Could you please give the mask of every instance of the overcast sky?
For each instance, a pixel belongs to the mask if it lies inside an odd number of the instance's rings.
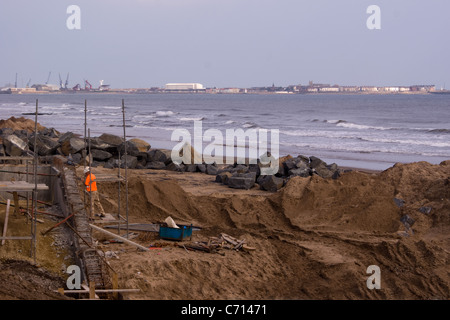
[[[73,86],[87,78],[95,87],[102,79],[113,88],[148,87],[160,87],[169,82],[198,82],[208,87],[247,87],[276,85],[305,84],[310,80],[321,83],[348,85],[396,85],[433,84],[450,88],[450,1],[445,0],[253,0],[114,0],[0,0],[0,86],[8,82],[13,83],[18,72],[18,86],[25,85],[31,77],[31,83],[45,83],[51,70],[50,83],[59,84],[58,72],[64,80],[70,72],[69,85]],[[70,15],[66,13],[68,5],[78,5],[81,10],[81,30],[69,30],[65,24]],[[370,15],[366,11],[370,5],[378,5],[381,10],[381,30],[369,30],[365,24]]]

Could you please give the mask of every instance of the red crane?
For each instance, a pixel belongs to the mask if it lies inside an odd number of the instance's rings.
[[[92,86],[86,79],[85,82],[85,90],[92,90]]]

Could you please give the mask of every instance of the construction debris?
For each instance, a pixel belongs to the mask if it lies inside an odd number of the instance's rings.
[[[186,244],[182,244],[178,245],[180,248],[184,248],[186,250],[197,251],[201,251],[209,253],[217,253],[221,254],[220,250],[225,249],[238,251],[240,250],[253,251],[257,249],[252,247],[247,246],[244,239],[240,240],[222,232],[219,237],[210,237],[208,241],[198,241]]]

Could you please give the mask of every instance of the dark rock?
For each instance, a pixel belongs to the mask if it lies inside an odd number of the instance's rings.
[[[5,136],[5,137],[9,135],[13,135],[14,131],[13,129],[9,128],[0,128],[0,134],[1,136]]]
[[[404,200],[396,198],[394,198],[394,203],[400,208],[404,206],[405,202]]]
[[[156,161],[151,161],[153,162],[149,162],[146,164],[146,168],[149,169],[159,170],[164,169],[166,168],[166,164],[165,166],[164,162]]]
[[[333,173],[332,178],[332,179],[336,180],[337,179],[341,176],[340,172],[341,171],[337,170]]]
[[[221,173],[220,173],[216,176],[216,180],[214,181],[227,185],[228,183],[229,178],[233,176],[232,175],[230,172],[226,171]]]
[[[326,167],[327,163],[318,158],[314,156],[311,156],[310,159],[310,167],[314,169],[315,169],[320,166],[322,166],[322,165]]]
[[[23,154],[27,149],[27,145],[23,140],[18,137],[14,135],[9,135],[3,138],[3,144],[5,148],[6,154],[10,156],[22,156]]]
[[[314,168],[315,172],[316,173],[321,177],[325,179],[331,178],[333,176],[334,172],[327,168],[326,165],[325,166],[323,162]]]
[[[419,208],[419,211],[422,213],[427,215],[431,213],[432,209],[432,207],[423,207]]]
[[[239,189],[244,189],[248,190],[252,188],[254,186],[255,182],[256,181],[252,178],[242,177],[237,176],[233,176],[228,179],[228,186],[232,188]]]
[[[282,188],[284,183],[284,179],[272,175],[268,175],[266,176],[260,176],[260,178],[258,178],[257,182],[260,186],[261,189],[268,191],[274,192]]]
[[[197,167],[200,172],[205,173],[206,173],[206,165],[204,164],[198,164]]]
[[[209,164],[207,165],[206,166],[206,171],[205,173],[209,175],[216,175],[218,174],[218,170],[219,170],[217,166],[213,164]]]
[[[122,144],[124,140],[123,138],[112,134],[104,133],[99,137],[98,136],[99,140],[100,140],[107,144],[112,146],[117,147]]]
[[[91,149],[91,153],[94,160],[103,161],[107,160],[112,157],[112,154],[106,151],[94,149]]]
[[[408,215],[405,215],[401,217],[400,221],[404,224],[407,229],[408,227],[408,229],[414,225],[415,221],[413,218]]]
[[[102,140],[98,137],[95,137],[90,139],[90,145],[91,149],[95,149],[110,152],[108,153],[113,153],[117,151],[117,147],[107,143]],[[87,141],[88,145],[89,147],[89,141]]]
[[[248,167],[248,171],[251,172],[255,172],[257,176],[259,176],[261,172],[261,170],[258,164],[250,164]]]
[[[120,144],[117,148],[118,152],[121,154],[119,155],[124,155],[125,153],[125,147],[126,149],[126,154],[128,155],[137,157],[140,152],[139,148],[138,147],[135,143],[130,140]]]
[[[166,170],[181,172],[183,172],[185,170],[184,166],[185,168],[184,164],[176,164],[172,162],[173,163],[171,163],[166,166]]]
[[[55,154],[57,149],[60,147],[60,143],[54,138],[40,134],[37,135],[36,144],[37,150],[39,155],[41,156],[45,156]],[[28,142],[29,148],[34,151],[34,133],[30,138]]]
[[[75,137],[75,134],[71,132],[67,132],[63,134],[59,137],[58,142],[61,144],[66,141],[71,139]]]
[[[293,169],[288,171],[288,175],[290,176],[294,176],[307,177],[311,176],[312,170],[308,168],[303,169],[297,168],[298,169]]]
[[[241,164],[237,164],[239,165],[235,165],[237,166],[230,171],[233,173],[246,173],[250,170],[249,169],[246,165]]]
[[[137,157],[130,155],[125,155],[121,157],[121,168],[125,168],[125,164],[128,169],[135,169],[138,163]]]
[[[186,164],[185,167],[185,171],[188,172],[197,172],[197,165],[195,164]]]
[[[82,155],[79,153],[74,154],[70,155],[72,156],[72,160],[74,164],[79,164],[81,161]]]
[[[3,144],[0,144],[0,156],[6,156],[5,149]]]
[[[61,144],[61,149],[64,155],[67,156],[70,154],[73,154],[78,152],[84,149],[84,140],[80,138],[76,138],[74,137],[67,140],[64,140]]]
[[[169,150],[157,149],[153,149],[147,152],[148,156],[148,161],[153,161],[162,162],[166,164],[167,165],[171,163],[172,162],[171,157],[171,151]]]

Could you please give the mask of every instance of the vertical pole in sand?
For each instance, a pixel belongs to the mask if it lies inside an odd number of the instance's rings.
[[[87,168],[86,167],[87,146],[86,137],[87,119],[87,100],[85,99],[84,118],[84,151],[82,152],[83,156],[83,162],[84,166],[83,169]],[[86,192],[83,192],[84,200],[84,204],[86,207]],[[83,178],[85,182],[84,172],[83,170]],[[83,181],[83,183],[84,186],[84,182]],[[84,187],[85,189],[85,186]]]
[[[118,223],[118,233],[120,236],[120,228],[121,214],[120,216],[121,208],[121,177],[120,173],[121,161],[120,151],[119,149],[118,155],[119,159],[118,170],[118,215],[117,219]]]
[[[124,99],[122,99],[122,105],[123,121],[124,141],[124,150],[125,164],[124,162],[125,168],[125,187],[126,215],[126,219],[127,231],[126,238],[130,237],[129,236],[129,224],[128,219],[129,221],[128,212],[128,190],[127,161],[127,150],[126,135],[125,112],[125,108]]]
[[[29,160],[27,159],[25,160],[26,166],[26,181],[28,184],[29,180]],[[26,212],[29,213],[29,201],[30,195],[28,191],[26,193]],[[27,156],[29,156],[29,134],[27,129]]]
[[[34,263],[36,264],[36,225],[37,219],[36,215],[37,207],[37,164],[38,160],[37,139],[37,130],[38,108],[38,99],[36,99],[35,125],[34,140],[34,182],[35,184],[33,193],[32,216],[32,255],[34,259]]]
[[[91,162],[91,148],[90,133],[90,129],[88,129],[88,153],[89,151],[88,157],[89,175],[89,196],[90,210],[90,214],[92,219],[94,218],[93,213],[93,208],[92,189],[92,181]]]

